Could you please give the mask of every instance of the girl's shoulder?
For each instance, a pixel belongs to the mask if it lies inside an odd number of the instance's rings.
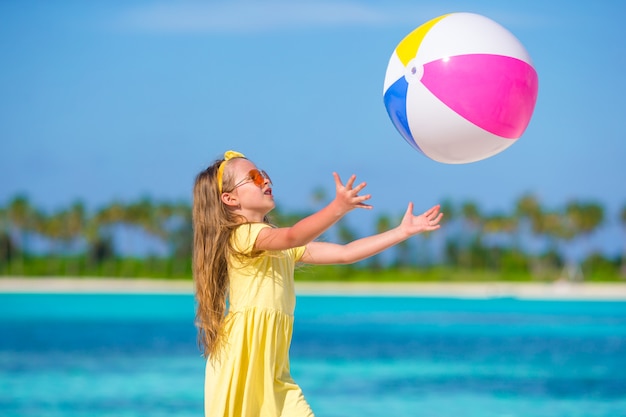
[[[251,253],[258,235],[263,228],[275,227],[271,225],[263,222],[255,222],[251,223],[244,223],[238,226],[233,232],[233,245],[236,251],[243,254],[247,254]]]

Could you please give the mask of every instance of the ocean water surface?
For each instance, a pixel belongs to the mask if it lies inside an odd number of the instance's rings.
[[[460,299],[450,298],[299,296],[291,354],[292,373],[318,417],[421,416],[482,416],[523,417],[626,416],[626,302],[606,301],[535,301],[511,299]],[[34,294],[0,293],[0,416],[130,416],[203,416],[203,361],[197,348],[192,295],[87,294]]]

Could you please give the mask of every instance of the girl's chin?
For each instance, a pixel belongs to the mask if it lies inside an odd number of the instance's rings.
[[[266,213],[267,214],[269,214],[276,206],[273,200],[272,199],[271,205],[268,209]]]

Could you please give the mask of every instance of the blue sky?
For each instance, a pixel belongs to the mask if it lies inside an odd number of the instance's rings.
[[[376,212],[354,214],[355,220],[369,222],[379,213],[401,213],[409,200],[420,210],[443,200],[476,201],[485,211],[510,210],[522,193],[535,193],[547,208],[558,208],[573,199],[602,202],[612,218],[607,227],[612,240],[621,235],[615,217],[626,202],[626,143],[623,132],[626,103],[626,28],[622,22],[626,6],[620,1],[573,2],[564,0],[511,2],[491,1],[222,1],[200,2],[98,1],[2,1],[0,5],[0,203],[5,204],[17,193],[26,193],[36,205],[53,211],[79,199],[94,209],[113,200],[131,201],[147,194],[157,200],[190,199],[194,176],[228,149],[241,151],[272,175],[277,203],[287,209],[309,209],[314,188],[333,189],[332,170],[345,178],[354,172],[367,183]],[[483,14],[508,28],[528,49],[539,76],[539,95],[533,118],[522,139],[499,155],[473,164],[449,165],[432,161],[411,148],[396,131],[386,113],[382,99],[382,87],[388,60],[397,43],[414,28],[439,15],[462,11]]]

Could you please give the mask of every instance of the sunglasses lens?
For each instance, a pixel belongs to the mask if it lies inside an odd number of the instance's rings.
[[[260,171],[256,169],[254,169],[249,172],[249,177],[256,186],[261,187],[265,184],[265,183],[266,178],[271,184],[271,181],[269,177],[265,172],[266,171]]]
[[[271,180],[265,171],[259,171],[258,169],[254,169],[249,171],[247,178],[243,180],[239,183],[235,185],[235,188],[243,184],[248,181],[252,181],[255,186],[262,188],[265,184],[266,179],[271,185]]]
[[[264,179],[260,171],[255,169],[256,170],[251,170],[249,174],[250,178],[256,186],[260,187],[264,184]]]
[[[256,186],[262,188],[265,184],[266,179],[270,184],[272,183],[270,178],[266,172],[261,170],[255,169],[249,170],[249,172],[247,177],[234,185],[233,189],[235,189],[242,185],[246,183],[251,182]]]

